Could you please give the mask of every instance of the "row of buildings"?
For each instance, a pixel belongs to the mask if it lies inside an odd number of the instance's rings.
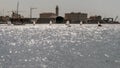
[[[64,17],[59,16],[59,8],[60,7],[56,6],[55,11],[55,13],[51,12],[47,13],[49,12],[45,13],[40,13],[39,18],[39,22],[40,22],[44,23],[49,21],[43,19],[50,19],[56,21],[57,21],[56,18],[59,17],[60,18],[61,17],[61,20],[63,18],[65,22],[66,21],[68,20],[72,23],[80,23],[78,22],[82,21],[86,22],[87,20],[88,14],[86,13],[79,13],[81,12],[75,13],[73,12],[69,13],[65,13],[65,17]],[[63,21],[61,21],[61,22],[62,22]]]
[[[14,12],[13,11],[11,17],[7,16],[6,17],[0,16],[0,21],[7,22],[5,21],[10,20],[12,22],[16,22],[14,24],[17,22],[21,22],[26,24],[27,22],[27,24],[32,23],[32,20],[36,20],[36,23],[40,24],[41,23],[49,23],[51,21],[54,23],[65,23],[66,21],[70,21],[70,23],[80,23],[82,21],[84,23],[89,23],[87,24],[91,23],[89,24],[93,23],[97,23],[98,21],[102,23],[119,23],[114,21],[113,22],[113,18],[103,18],[102,20],[102,16],[90,16],[88,19],[88,14],[86,13],[77,12],[65,13],[65,17],[60,16],[59,13],[59,7],[57,6],[56,5],[55,12],[47,12],[41,13],[39,14],[39,18],[25,18],[19,14],[18,14]]]

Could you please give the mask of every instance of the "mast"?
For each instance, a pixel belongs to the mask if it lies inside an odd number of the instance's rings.
[[[3,17],[4,15],[4,8],[3,10]]]
[[[17,3],[17,8],[16,13],[18,16],[19,6],[19,0]]]

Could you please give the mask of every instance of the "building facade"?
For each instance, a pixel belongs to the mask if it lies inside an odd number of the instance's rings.
[[[87,13],[79,13],[81,12],[77,13],[71,12],[73,13],[65,13],[65,19],[68,20],[69,20],[74,23],[79,23],[81,21],[86,22],[87,20]]]
[[[39,17],[42,18],[53,18],[59,16],[59,7],[57,6],[56,5],[55,12],[53,12],[41,13]]]
[[[91,23],[95,23],[102,22],[102,16],[98,16],[94,15],[96,16],[90,16],[87,22],[91,24]]]
[[[49,12],[45,13],[47,12],[43,13],[40,13],[38,23],[49,23],[49,21],[51,21],[55,22],[55,20],[59,15],[59,7],[57,6],[56,5],[55,12]]]
[[[88,19],[94,20],[98,20],[98,21],[102,19],[102,17],[100,16],[90,16],[90,18]]]
[[[56,16],[56,14],[54,13],[41,13],[40,16],[40,18],[50,18]]]

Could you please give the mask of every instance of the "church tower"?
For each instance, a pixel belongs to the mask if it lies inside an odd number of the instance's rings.
[[[56,9],[56,16],[59,16],[59,8],[57,4]]]

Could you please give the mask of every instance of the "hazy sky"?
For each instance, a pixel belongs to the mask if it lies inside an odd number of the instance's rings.
[[[16,5],[17,1],[21,2],[20,3],[20,9],[18,9],[22,12],[19,12],[27,17],[30,15],[29,12],[30,7],[33,7],[38,8],[32,12],[34,12],[33,15],[34,17],[38,17],[39,15],[39,13],[46,12],[54,12],[55,10],[55,6],[58,5],[59,5],[60,11],[60,15],[64,16],[64,13],[69,12],[79,12],[88,13],[89,17],[91,15],[102,15],[104,17],[113,17],[120,16],[120,7],[119,9],[120,4],[120,0],[4,0],[0,0],[0,15],[2,15],[3,13],[3,8],[4,10],[4,14],[10,14],[11,13],[6,11],[9,11],[16,10]]]

